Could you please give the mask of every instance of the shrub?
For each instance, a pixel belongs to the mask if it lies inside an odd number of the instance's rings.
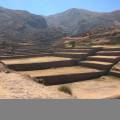
[[[72,95],[72,91],[70,87],[66,86],[61,86],[57,89],[60,91],[66,93],[70,95]]]
[[[76,42],[74,41],[70,41],[69,44],[73,49],[76,45]]]
[[[76,44],[76,42],[74,41],[68,41],[64,42],[64,43],[66,47],[75,48]]]

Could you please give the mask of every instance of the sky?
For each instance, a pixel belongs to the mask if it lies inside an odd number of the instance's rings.
[[[110,12],[116,10],[120,10],[120,0],[0,0],[0,6],[3,7],[12,9],[21,10],[26,10],[32,13],[40,15],[51,15],[57,13],[62,12],[68,9],[73,8],[87,9],[87,10],[99,12]]]

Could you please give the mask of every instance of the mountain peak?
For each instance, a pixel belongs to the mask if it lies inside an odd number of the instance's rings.
[[[68,9],[68,11],[77,11],[82,9],[74,8],[70,8],[72,9]]]
[[[65,11],[66,12],[72,12],[76,13],[83,12],[90,12],[90,11],[83,9],[76,8],[72,8]]]
[[[120,12],[118,11],[117,11],[110,13],[104,13],[94,12],[87,10],[75,8],[71,8],[73,9],[70,9],[64,12],[50,16],[46,18],[48,25],[54,27],[58,27],[62,28],[64,32],[68,33],[68,35],[81,34],[86,32],[94,27],[98,27],[103,26],[108,27],[113,25],[117,23],[118,25],[120,22],[120,18],[119,16]]]

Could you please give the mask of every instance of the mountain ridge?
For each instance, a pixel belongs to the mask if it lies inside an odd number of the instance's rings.
[[[109,13],[104,13],[92,12],[87,10],[74,8],[68,10],[61,13],[46,17],[41,15],[36,15],[31,13],[27,11],[21,10],[13,10],[0,7],[0,44],[3,42],[9,42],[13,44],[22,43],[29,43],[35,45],[33,46],[38,46],[38,48],[45,47],[49,45],[54,44],[54,42],[67,35],[71,35],[69,36],[75,35],[79,35],[85,33],[91,29],[93,29],[95,27],[100,27],[101,25],[105,27],[114,26],[120,26],[120,10],[113,11]],[[51,24],[50,22],[52,22],[52,26]]]
[[[53,41],[60,37],[63,36],[61,31],[58,29],[53,28],[49,28],[46,21],[44,17],[40,15],[36,15],[32,14],[31,13],[26,11],[6,9],[7,8],[0,7],[0,44],[4,43],[5,45],[5,42],[11,44],[28,43],[32,44],[31,43],[35,46],[37,46],[41,48],[47,47],[50,43],[51,45]]]
[[[109,27],[111,25],[115,25],[114,22],[119,23],[120,23],[120,10],[113,11],[108,13],[109,12],[104,13],[94,12],[86,10],[81,9],[77,9],[73,8],[74,9],[70,9],[61,13],[60,13],[46,17],[47,24],[50,26],[55,27],[59,27],[63,29],[63,31],[64,31],[69,35],[73,35],[86,32],[94,27],[99,26],[104,26]],[[83,30],[80,29],[82,28]]]

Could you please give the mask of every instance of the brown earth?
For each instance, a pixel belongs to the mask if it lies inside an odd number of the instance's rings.
[[[10,59],[12,60],[8,59],[2,60],[2,62],[4,62],[6,64],[22,64],[25,63],[23,64],[36,63],[41,63],[39,62],[43,63],[41,62],[47,62],[58,61],[71,60],[70,58],[57,57],[51,56],[46,56],[44,57],[34,57],[28,58],[14,59]]]
[[[19,72],[22,74],[27,74],[31,76],[31,77],[35,76],[33,77],[38,76],[40,76],[38,77],[43,76],[48,76],[57,75],[72,74],[82,73],[89,72],[87,73],[92,72],[98,72],[99,70],[89,68],[85,67],[78,66],[74,66],[72,67],[68,67],[54,68],[49,69],[45,70],[41,70],[29,71]]]
[[[73,99],[73,97],[69,95],[63,93],[57,90],[51,89],[53,88],[49,89],[49,88],[44,86],[44,85],[39,84],[32,80],[29,76],[25,76],[18,74],[15,72],[9,70],[5,68],[3,64],[0,64],[0,70],[1,68],[0,77],[0,99]]]
[[[54,86],[50,86],[49,89],[54,88],[56,90],[61,86],[66,86],[71,89],[72,93],[72,96],[76,98],[77,99],[100,99],[115,98],[120,98],[120,78],[109,76],[103,76],[103,77],[96,79],[95,79],[88,81],[78,82],[69,84],[61,85]]]
[[[0,64],[0,99],[97,99],[116,98],[120,98],[120,78],[111,76],[106,76],[88,81],[77,82],[75,83],[71,83],[63,85],[49,86],[45,86],[36,82],[28,76],[26,75],[22,75],[8,69],[2,64]],[[59,91],[59,87],[62,87],[60,86],[65,86],[69,87],[72,93],[72,95],[69,95],[66,93]]]
[[[0,99],[7,99],[5,98],[12,99],[72,99],[73,97],[58,91],[58,90],[49,89],[49,88],[35,82],[31,79],[28,77],[22,76],[16,73],[11,73],[7,74],[2,72],[0,74]]]

